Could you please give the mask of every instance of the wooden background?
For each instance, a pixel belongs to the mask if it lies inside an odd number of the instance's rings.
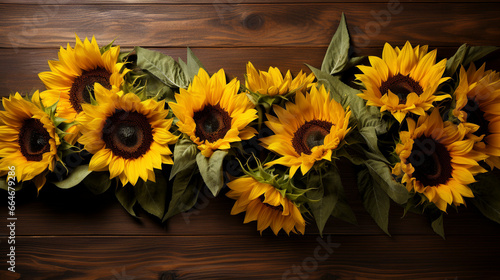
[[[164,224],[143,212],[140,219],[129,217],[110,192],[95,197],[82,187],[64,191],[46,186],[37,198],[34,190],[23,190],[17,194],[16,255],[16,275],[7,271],[7,228],[0,225],[0,279],[314,279],[499,279],[500,226],[482,216],[472,205],[460,208],[458,214],[451,210],[445,217],[446,241],[433,233],[426,218],[411,213],[402,219],[403,210],[396,205],[392,205],[389,229],[393,237],[385,235],[364,210],[356,189],[353,167],[348,164],[341,164],[347,196],[358,218],[358,226],[331,219],[322,240],[335,246],[321,261],[316,261],[318,247],[322,256],[327,252],[321,248],[314,222],[309,220],[305,236],[273,236],[268,230],[261,237],[256,230],[256,223],[243,225],[243,215],[230,216],[232,201],[222,196],[214,199],[203,197],[191,212],[176,216]],[[379,55],[384,42],[402,46],[406,40],[439,48],[438,56],[451,56],[461,43],[500,46],[500,5],[495,1],[480,1],[443,0],[438,2],[422,0],[394,2],[364,0],[354,3],[345,1],[247,0],[144,0],[75,1],[67,0],[0,0],[0,96],[20,91],[26,93],[43,87],[36,74],[49,70],[47,59],[56,59],[59,46],[74,45],[74,34],[82,37],[95,35],[101,46],[113,40],[124,49],[137,45],[158,50],[172,56],[185,58],[185,47],[190,46],[211,73],[224,67],[229,76],[243,77],[246,62],[251,60],[257,68],[266,69],[271,65],[297,73],[306,63],[319,67],[330,39],[338,24],[341,12],[345,12],[356,55]],[[7,193],[1,191],[0,222],[7,224]],[[489,56],[493,61],[488,66],[500,71],[500,56],[498,52]]]

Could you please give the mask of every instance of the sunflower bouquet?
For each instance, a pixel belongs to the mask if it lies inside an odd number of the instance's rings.
[[[364,139],[363,156],[349,155],[353,163],[358,164],[358,187],[363,198],[364,206],[380,227],[388,234],[388,213],[391,199],[402,206],[404,210],[428,216],[434,231],[444,237],[443,216],[450,207],[459,210],[458,206],[471,202],[488,218],[500,223],[500,193],[494,182],[498,180],[498,148],[500,144],[495,125],[499,118],[497,107],[500,103],[500,74],[491,70],[485,70],[485,63],[478,70],[473,63],[499,48],[493,47],[478,47],[462,45],[452,57],[437,61],[437,50],[430,51],[427,45],[413,47],[409,41],[401,48],[385,43],[381,57],[369,56],[367,65],[358,65],[350,86],[339,81],[346,80],[345,74],[339,73],[332,67],[347,57],[348,45],[341,47],[334,42],[349,42],[344,17],[325,57],[321,70],[310,67],[320,82],[330,89],[337,88],[341,102],[350,104],[357,121],[357,129]]]
[[[74,47],[59,48],[58,60],[49,61],[50,71],[38,74],[47,89],[25,97],[18,93],[2,100],[4,111],[0,111],[0,166],[0,188],[11,190],[10,180],[16,181],[16,190],[32,184],[40,191],[48,183],[64,189],[82,185],[97,195],[112,189],[126,211],[135,216],[138,206],[164,221],[175,215],[193,208],[201,191],[206,187],[214,197],[223,194],[234,201],[231,215],[244,214],[244,223],[255,221],[260,234],[269,227],[276,236],[280,231],[304,234],[308,221],[314,221],[321,235],[329,217],[335,217],[356,224],[356,218],[345,197],[341,172],[343,164],[350,162],[355,165],[358,188],[366,209],[381,228],[388,233],[388,216],[391,200],[410,211],[430,216],[432,228],[443,237],[443,213],[471,201],[490,219],[500,223],[500,191],[495,185],[500,158],[500,74],[473,63],[497,48],[462,46],[452,58],[436,61],[437,50],[429,51],[427,46],[413,46],[408,42],[401,48],[385,44],[381,57],[351,57],[349,36],[343,15],[338,29],[333,37],[320,68],[308,65],[312,73],[285,74],[277,67],[259,71],[248,61],[244,81],[228,80],[223,68],[211,75],[188,47],[186,61],[140,47],[125,51],[111,43],[100,48],[95,39],[76,39]],[[14,179],[9,172],[13,166],[17,172]]]

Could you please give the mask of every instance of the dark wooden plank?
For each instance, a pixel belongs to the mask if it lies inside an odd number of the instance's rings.
[[[389,21],[382,19],[378,23],[374,15],[381,11],[388,10],[387,3],[317,3],[315,4],[274,4],[211,5],[207,4],[191,5],[79,5],[64,6],[42,5],[0,5],[0,16],[3,20],[0,41],[0,48],[16,48],[53,47],[72,41],[75,33],[85,36],[95,35],[105,41],[110,41],[118,36],[118,42],[124,46],[183,47],[187,45],[193,47],[297,46],[306,47],[327,46],[337,26],[342,10],[346,13],[354,44],[359,47],[372,46],[380,46],[387,41],[402,45],[406,40],[440,46],[453,46],[460,42],[479,44],[500,45],[500,28],[497,17],[500,10],[500,5],[493,5],[486,3],[457,3],[452,5],[444,3],[401,3],[399,7],[391,10],[393,14]]]
[[[266,70],[271,66],[278,67],[284,71],[290,69],[293,73],[297,73],[301,70],[310,72],[304,63],[320,67],[326,48],[321,47],[313,48],[295,48],[287,47],[285,48],[193,48],[194,52],[200,59],[209,72],[213,73],[219,69],[224,68],[229,77],[237,77],[242,80],[246,63],[250,60],[258,69]],[[44,90],[44,86],[38,78],[38,73],[50,70],[46,60],[57,59],[57,49],[21,49],[17,52],[11,49],[0,49],[0,72],[0,96],[7,96],[11,93],[19,92],[28,93],[37,89]],[[185,61],[186,55],[186,48],[175,48],[159,49],[155,49],[176,58],[180,57]],[[488,67],[500,71],[500,51],[488,56]],[[360,55],[374,55],[381,56],[382,48],[363,48],[354,50]],[[440,47],[438,54],[442,57],[449,57],[456,51],[458,43],[456,47]]]
[[[500,269],[497,256],[500,246],[497,236],[486,236],[466,240],[462,237],[451,237],[445,241],[436,236],[399,236],[392,238],[381,236],[362,237],[358,236],[326,236],[322,239],[314,236],[282,238],[255,235],[251,236],[232,236],[194,237],[190,236],[120,237],[16,237],[16,271],[25,279],[116,279],[174,279],[160,277],[175,276],[179,279],[321,279],[384,279],[497,279]],[[0,276],[7,276],[8,272],[2,269]],[[2,254],[1,260],[5,264],[6,255]],[[477,257],[480,251],[481,258]]]
[[[54,187],[46,186],[37,198],[34,188],[24,190],[16,195],[17,207],[16,214],[18,218],[16,230],[17,235],[30,236],[99,235],[221,235],[252,235],[257,232],[256,223],[243,224],[244,214],[231,217],[230,212],[234,201],[222,195],[213,199],[207,189],[203,192],[198,202],[191,211],[175,216],[163,224],[157,219],[139,210],[141,219],[132,218],[119,204],[111,191],[99,196],[95,196],[81,186],[71,190],[61,190]],[[364,209],[356,187],[356,179],[351,165],[342,161],[341,166],[347,198],[358,219],[358,225],[352,225],[340,220],[331,218],[324,230],[325,234],[346,235],[384,235]],[[451,210],[445,217],[445,230],[447,235],[480,236],[487,234],[500,234],[500,225],[482,216],[474,207],[459,207],[459,214]],[[426,217],[410,213],[403,219],[403,208],[393,203],[391,210],[389,231],[394,235],[434,235]],[[319,232],[312,218],[307,218],[306,234],[317,236]],[[0,197],[0,207],[7,207],[5,194],[2,190]],[[6,220],[7,211],[0,213],[0,220]],[[266,230],[263,235],[272,235],[272,231]]]
[[[241,80],[245,71],[246,62],[251,61],[256,66],[263,70],[267,70],[269,66],[279,66],[282,70],[290,69],[295,73],[301,70],[308,71],[304,63],[308,63],[314,65],[320,65],[326,48],[235,48],[216,48],[196,49],[192,49],[200,59],[208,71],[212,73],[216,72],[219,68],[224,68],[229,77],[238,76]],[[38,79],[38,73],[50,70],[48,65],[47,60],[57,59],[57,49],[20,49],[17,53],[10,49],[0,49],[0,65],[5,65],[9,67],[0,67],[0,96],[5,96],[16,91],[25,92],[29,92],[35,89],[44,89],[43,83]],[[181,57],[184,61],[186,58],[186,48],[169,48],[167,49],[155,49],[176,58]]]

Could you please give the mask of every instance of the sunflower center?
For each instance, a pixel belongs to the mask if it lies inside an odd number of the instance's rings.
[[[78,113],[82,111],[81,103],[91,103],[91,97],[94,98],[94,83],[98,83],[107,89],[111,89],[110,78],[111,74],[105,69],[100,67],[93,70],[87,71],[83,71],[81,75],[75,78],[70,90],[69,99],[72,106]]]
[[[282,205],[281,204],[277,206],[274,206],[264,202],[265,198],[265,197],[266,196],[262,195],[259,197],[261,202],[262,202],[262,204],[269,208],[271,208],[273,210],[283,212],[283,210],[284,210]]]
[[[218,105],[208,105],[204,107],[202,111],[195,112],[193,118],[196,124],[195,135],[202,141],[208,140],[210,142],[214,142],[220,139],[224,138],[227,132],[231,127],[231,123],[232,119],[227,112],[223,109]]]
[[[380,89],[381,94],[387,94],[389,90],[395,94],[399,97],[399,104],[405,104],[407,97],[410,93],[414,92],[418,95],[421,95],[423,93],[423,89],[420,84],[409,76],[410,75],[405,76],[401,74],[394,75],[396,76],[391,77],[386,81],[382,82]]]
[[[415,169],[413,176],[425,186],[436,186],[440,184],[445,184],[452,176],[451,156],[446,147],[442,144],[429,137],[421,137],[414,140],[413,148],[409,157],[408,158],[409,161]]]
[[[110,148],[114,155],[116,155],[126,159],[138,158],[145,154],[149,150],[153,140],[153,130],[146,116],[137,112],[129,112],[122,110],[117,110],[113,115],[107,118],[105,126],[103,130],[102,139],[106,143],[106,147]]]
[[[20,130],[19,135],[19,144],[21,152],[25,158],[29,161],[41,161],[43,158],[43,153],[50,151],[50,146],[49,141],[51,137],[44,127],[42,123],[37,119],[32,118],[25,120]]]
[[[463,110],[467,113],[467,122],[479,125],[479,129],[475,132],[473,134],[477,136],[485,135],[485,137],[489,135],[490,134],[488,129],[489,123],[489,121],[485,119],[484,114],[484,113],[480,108],[478,103],[473,99],[468,98],[468,103],[464,106]]]
[[[317,120],[313,120],[305,123],[295,132],[292,141],[292,145],[296,151],[299,155],[303,153],[308,154],[312,153],[311,148],[318,146],[323,145],[325,136],[329,134],[330,130],[333,125],[332,123],[325,121]]]

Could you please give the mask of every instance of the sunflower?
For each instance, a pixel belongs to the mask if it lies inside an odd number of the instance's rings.
[[[269,184],[260,182],[250,176],[245,176],[235,179],[227,184],[231,190],[226,194],[230,198],[235,199],[236,201],[231,211],[231,215],[235,215],[246,211],[244,223],[253,221],[257,221],[257,229],[261,232],[270,226],[276,236],[282,228],[288,235],[291,231],[295,233],[299,232],[304,235],[305,227],[305,221],[298,207],[289,199],[273,186]]]
[[[475,150],[482,152],[489,156],[485,161],[491,168],[495,167],[500,169],[500,73],[490,70],[485,72],[485,65],[476,70],[475,64],[471,64],[467,72],[461,66],[460,75],[460,82],[454,94],[456,102],[456,106],[452,113],[462,122],[474,124],[477,128],[472,131],[468,136],[478,140],[475,146]]]
[[[263,95],[275,96],[276,95],[285,95],[289,93],[303,90],[309,90],[314,84],[313,82],[315,78],[312,73],[308,75],[300,71],[296,77],[292,79],[292,76],[289,69],[284,77],[278,68],[270,66],[268,72],[262,71],[257,71],[251,62],[248,62],[246,69],[246,83],[245,81],[246,88],[253,92]]]
[[[96,100],[99,105],[82,104],[83,113],[76,118],[82,125],[83,134],[79,140],[86,150],[93,154],[89,166],[90,171],[110,171],[110,178],[118,177],[124,186],[129,182],[134,186],[137,182],[139,177],[144,181],[155,181],[154,168],[161,169],[161,164],[172,164],[171,152],[167,145],[175,143],[178,138],[169,132],[173,119],[165,119],[168,113],[165,109],[165,102],[150,99],[142,102],[138,96],[132,93],[123,94],[123,91],[116,94],[110,94],[109,90],[97,83],[95,89]]]
[[[224,71],[222,69],[211,77],[201,68],[194,78],[187,90],[181,88],[180,93],[175,95],[176,102],[169,102],[169,105],[175,115],[179,120],[176,124],[181,132],[189,136],[192,141],[197,144],[198,148],[205,157],[210,157],[214,151],[218,149],[223,150],[230,148],[230,143],[252,138],[257,132],[254,128],[248,127],[249,123],[257,118],[256,111],[253,104],[249,100],[245,94],[238,94],[240,86],[239,82],[235,78],[227,85]]]
[[[5,111],[0,112],[0,176],[6,175],[10,166],[14,166],[16,177],[18,182],[33,180],[39,191],[46,182],[45,176],[49,170],[53,172],[57,156],[57,148],[60,144],[60,140],[55,127],[48,114],[43,111],[39,99],[38,90],[32,97],[32,102],[23,99],[19,93],[2,100]]]
[[[93,97],[94,83],[98,83],[114,92],[119,91],[124,76],[129,70],[121,71],[125,63],[117,63],[120,50],[119,46],[109,48],[108,50],[101,54],[99,47],[94,37],[92,37],[91,43],[87,38],[82,42],[77,35],[74,49],[68,44],[66,49],[61,47],[58,55],[59,61],[48,61],[51,71],[39,73],[39,77],[48,89],[40,94],[44,104],[50,105],[57,102],[57,116],[70,122],[74,121],[78,113],[82,112],[82,104],[88,104]],[[68,134],[65,138],[69,143],[74,144],[79,136],[79,126],[76,125],[69,128]]]
[[[371,66],[357,66],[364,74],[357,74],[356,78],[363,83],[365,89],[358,95],[367,101],[367,105],[380,107],[380,111],[390,111],[393,116],[401,123],[408,112],[420,115],[424,115],[426,111],[433,107],[433,102],[442,100],[451,97],[449,94],[436,95],[436,91],[439,85],[450,78],[442,77],[446,66],[446,58],[436,64],[436,49],[428,53],[428,46],[418,46],[413,49],[411,45],[408,41],[401,50],[397,47],[393,49],[390,44],[386,43],[383,50],[382,59],[371,55],[369,58]]]
[[[309,171],[316,161],[324,159],[330,161],[332,156],[332,150],[336,149],[345,136],[351,130],[348,126],[351,113],[347,108],[347,113],[340,104],[329,98],[329,94],[322,85],[319,90],[313,86],[310,93],[296,95],[295,104],[288,102],[286,104],[286,109],[276,105],[273,108],[278,118],[272,116],[268,114],[266,124],[275,134],[275,135],[260,139],[264,147],[278,154],[283,157],[265,164],[269,165],[279,164],[290,167],[290,176],[293,176],[300,166],[303,176]]]
[[[434,203],[440,210],[446,211],[447,205],[453,204],[457,206],[464,203],[463,197],[473,197],[473,193],[467,185],[475,182],[474,175],[485,171],[477,162],[485,159],[486,155],[473,149],[475,141],[464,137],[468,130],[462,125],[457,126],[449,122],[444,122],[435,108],[430,116],[422,116],[418,119],[418,123],[407,117],[408,131],[401,131],[399,135],[401,143],[396,144],[395,153],[399,156],[400,162],[395,165],[392,172],[397,176],[402,177],[402,183],[406,184],[407,190],[422,193],[429,201]]]

